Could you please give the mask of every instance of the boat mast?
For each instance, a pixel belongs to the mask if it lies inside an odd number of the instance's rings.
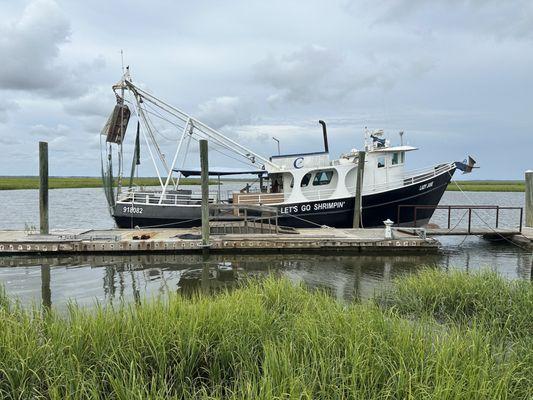
[[[124,122],[123,124],[124,118],[124,110],[122,107],[121,112],[121,117],[120,115],[121,125],[120,140],[118,156],[119,160],[118,161],[118,166],[119,172],[118,170],[117,185],[117,191],[116,195],[117,201],[121,192],[122,186],[123,164],[123,142],[125,135]],[[121,67],[123,76],[125,77],[123,50],[121,48]],[[123,85],[121,88],[120,105],[124,104],[125,89]]]

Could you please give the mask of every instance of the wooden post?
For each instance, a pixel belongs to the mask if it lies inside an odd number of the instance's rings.
[[[50,310],[51,306],[51,299],[50,276],[50,265],[41,265],[41,290],[42,304],[45,310]]]
[[[525,174],[525,211],[526,215],[525,220],[525,226],[533,228],[533,170],[528,170]]]
[[[45,235],[49,234],[48,202],[48,142],[39,142],[39,175],[40,179],[39,192],[39,201],[40,223],[40,234]]]
[[[208,142],[204,139],[199,140],[200,151],[201,173],[201,190],[202,194],[201,211],[202,233],[202,244],[205,248],[209,246],[209,235],[210,231],[209,222],[209,178],[208,155]]]
[[[357,175],[355,197],[354,213],[353,222],[353,228],[360,228],[362,220],[362,191],[363,185],[364,167],[366,151],[358,151],[358,160]]]

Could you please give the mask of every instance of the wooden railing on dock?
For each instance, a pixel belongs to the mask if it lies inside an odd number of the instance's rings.
[[[466,210],[468,214],[466,234],[478,234],[479,229],[472,228],[472,213],[478,210],[495,210],[495,228],[496,230],[500,228],[500,211],[505,210],[519,210],[519,224],[518,233],[522,233],[523,221],[523,207],[491,205],[399,205],[398,208],[397,221],[401,221],[401,211],[404,209],[412,209],[414,214],[412,227],[418,227],[417,222],[418,210],[448,210],[447,221],[447,229],[450,231],[454,229],[451,225],[451,215],[453,210]],[[482,221],[491,229],[487,222]],[[502,231],[507,231],[510,229],[502,229]]]
[[[262,206],[247,204],[209,204],[209,215],[210,213],[209,223],[213,234],[221,234],[244,233],[248,234],[265,233],[297,233],[291,228],[279,226],[279,212],[276,207]]]

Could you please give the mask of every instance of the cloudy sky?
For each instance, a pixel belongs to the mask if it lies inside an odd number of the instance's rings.
[[[121,48],[136,82],[266,156],[277,152],[272,136],[280,138],[283,152],[321,151],[322,141],[318,118],[328,121],[331,153],[335,156],[362,145],[364,127],[382,128],[397,142],[399,130],[405,131],[405,140],[421,149],[408,160],[413,169],[444,161],[461,160],[470,153],[481,167],[471,179],[521,179],[524,170],[533,168],[533,1],[443,0],[276,1],[90,1],[43,0],[17,1],[0,0],[0,175],[36,175],[38,140],[49,141],[51,175],[98,175],[100,166],[99,133],[115,101],[110,86],[121,78]],[[154,175],[149,165],[145,165],[142,174]],[[230,159],[224,165],[233,166]]]

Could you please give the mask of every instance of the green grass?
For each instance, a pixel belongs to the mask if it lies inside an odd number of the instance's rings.
[[[525,192],[525,181],[519,180],[473,180],[471,181],[453,181],[448,185],[447,190],[450,191],[459,191],[458,184],[462,191],[476,191],[499,192]]]
[[[102,179],[99,177],[49,177],[49,189],[75,188],[93,188],[102,186]],[[35,176],[29,176],[27,177],[0,177],[0,190],[39,189],[39,177]],[[145,177],[133,179],[135,184],[141,186],[158,186],[160,181],[156,178],[143,178]],[[200,181],[196,179],[181,179],[180,182],[186,185],[195,185],[200,183]],[[129,184],[129,179],[125,179],[125,184]]]
[[[402,315],[419,317],[426,316],[447,323],[466,325],[476,324],[489,331],[515,338],[527,337],[533,333],[533,319],[531,315],[533,308],[533,286],[530,282],[522,280],[510,281],[503,279],[495,272],[483,271],[470,275],[460,271],[451,271],[447,273],[434,269],[425,269],[415,275],[404,277],[396,283],[395,290],[387,294],[388,300]]]
[[[524,399],[533,397],[533,340],[525,332],[530,327],[524,318],[530,315],[533,304],[533,286],[529,283],[509,283],[493,275],[451,274],[426,271],[401,281],[384,302],[344,305],[323,293],[293,286],[289,282],[270,279],[212,297],[199,295],[188,299],[175,294],[143,303],[87,310],[72,306],[67,316],[60,316],[53,311],[26,310],[4,298],[0,303],[0,398],[103,399],[192,398],[263,399]],[[513,317],[509,324],[492,324],[487,321],[495,316],[504,317],[509,311]]]

